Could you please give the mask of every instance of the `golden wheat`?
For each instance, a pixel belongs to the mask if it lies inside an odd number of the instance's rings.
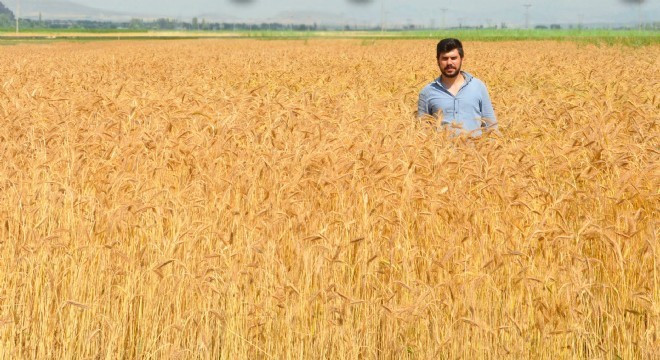
[[[419,88],[436,76],[433,41],[316,41],[197,40],[24,45],[8,47],[0,53],[0,354],[4,359],[239,358],[289,359],[594,358],[650,359],[659,357],[658,194],[659,47],[601,47],[552,42],[466,43],[465,68],[488,83],[503,135],[471,141],[449,138],[414,120]]]

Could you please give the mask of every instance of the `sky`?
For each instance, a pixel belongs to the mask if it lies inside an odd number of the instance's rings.
[[[620,23],[637,22],[641,14],[643,22],[660,21],[660,0],[646,0],[640,9],[635,5],[625,4],[623,0],[472,0],[452,1],[430,0],[250,0],[68,0],[79,4],[112,11],[179,18],[184,19],[205,14],[219,14],[233,17],[245,21],[258,21],[272,18],[295,17],[302,22],[313,17],[317,19],[320,12],[352,19],[357,22],[379,24],[382,16],[384,23],[417,24],[426,26],[487,25],[504,23],[522,26],[529,18],[529,25],[559,23]],[[1,0],[8,5],[19,0]],[[531,5],[527,11],[524,4]],[[31,0],[46,2],[50,0]]]

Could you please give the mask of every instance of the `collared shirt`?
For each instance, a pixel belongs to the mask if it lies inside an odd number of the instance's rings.
[[[441,124],[452,128],[456,134],[468,132],[474,135],[480,135],[482,129],[497,129],[497,123],[493,107],[486,87],[484,83],[467,72],[461,71],[466,81],[454,97],[443,84],[440,77],[423,88],[419,94],[418,107],[418,119],[428,114],[437,118],[439,113],[442,112],[442,119]]]

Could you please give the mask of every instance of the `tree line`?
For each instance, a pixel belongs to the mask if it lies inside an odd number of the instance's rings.
[[[25,19],[21,18],[18,25],[21,30],[47,29],[110,30],[128,30],[143,31],[156,30],[223,31],[239,30],[244,31],[264,31],[273,30],[282,31],[286,30],[301,31],[330,30],[334,27],[325,26],[321,27],[317,24],[285,24],[276,22],[248,23],[208,22],[204,19],[193,18],[192,21],[184,21],[168,18],[159,18],[154,20],[132,19],[128,21],[75,20],[61,20]],[[0,3],[0,30],[8,31],[14,28],[16,24],[14,14]]]

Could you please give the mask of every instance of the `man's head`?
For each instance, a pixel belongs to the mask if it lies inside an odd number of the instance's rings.
[[[437,46],[436,56],[439,68],[440,68],[442,75],[451,78],[456,77],[460,72],[464,53],[461,41],[460,40],[453,38],[447,38],[440,41]]]

